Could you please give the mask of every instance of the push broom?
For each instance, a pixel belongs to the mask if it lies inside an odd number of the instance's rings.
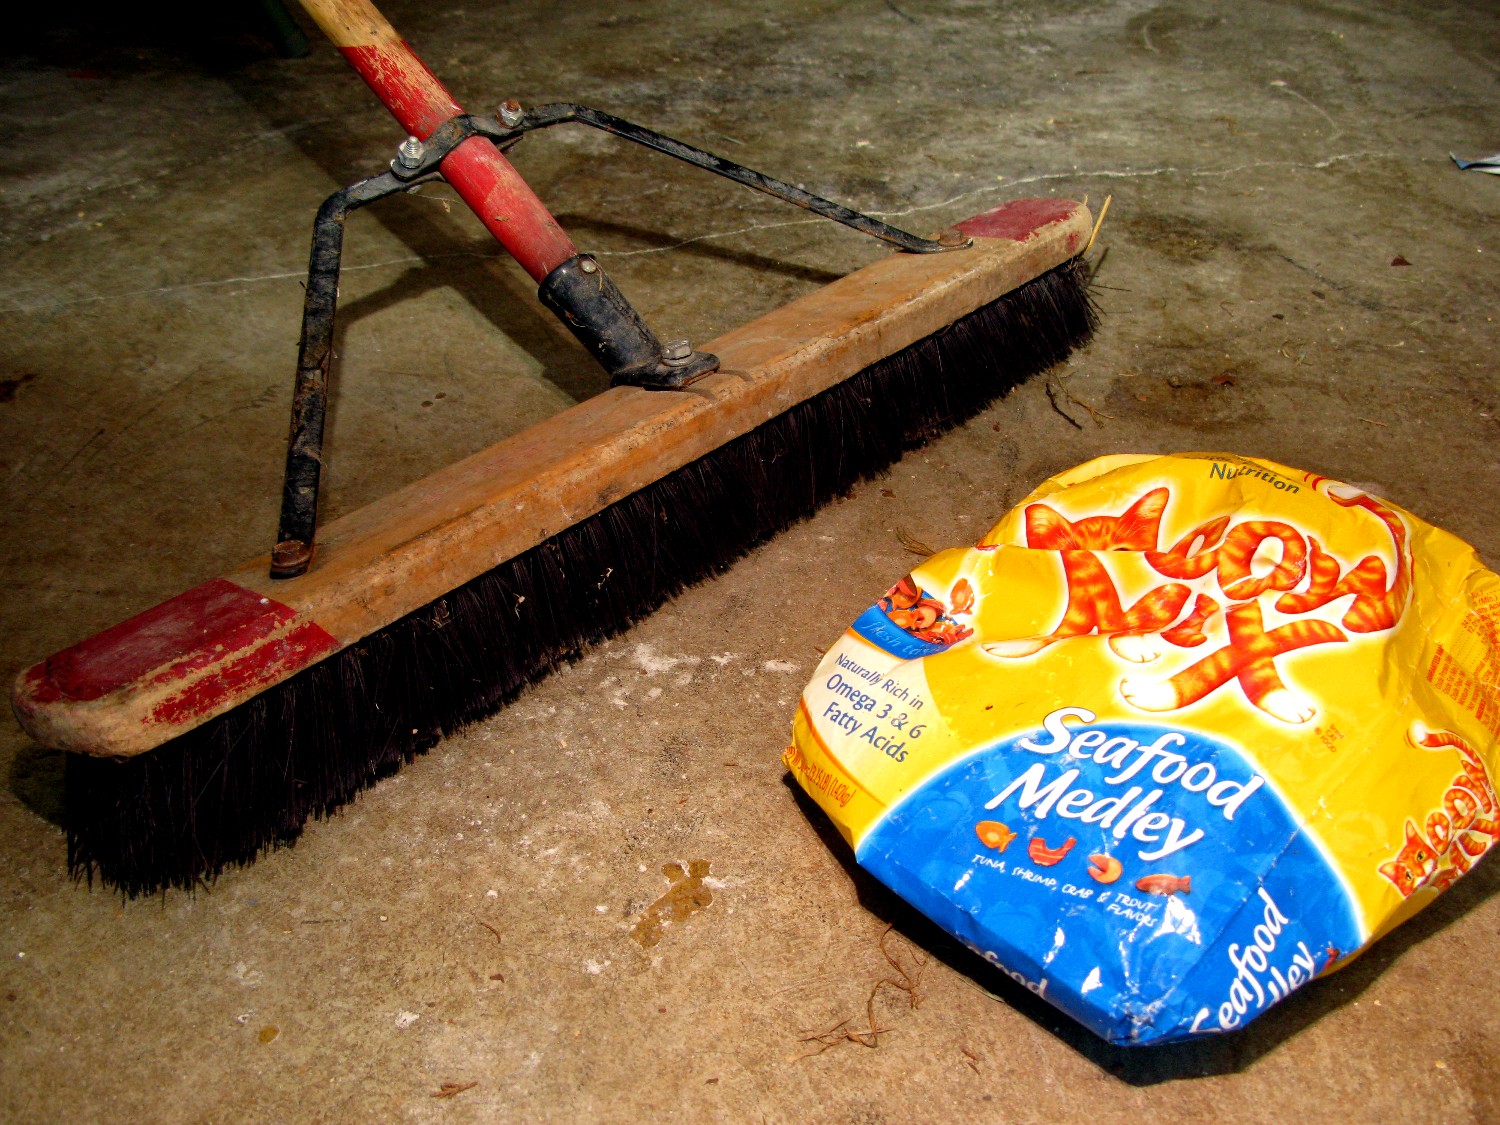
[[[529,684],[831,499],[1067,354],[1091,334],[1094,317],[1079,256],[1091,229],[1085,207],[1057,199],[1018,200],[959,224],[936,241],[923,240],[773,179],[588,107],[502,105],[494,118],[469,117],[366,0],[302,0],[306,8],[409,135],[388,172],[334,194],[316,216],[280,529],[273,551],[40,662],[17,677],[12,700],[21,725],[43,745],[64,751],[69,870],[132,895],[199,882],[296,838],[309,816],[324,817],[454,729],[497,708]],[[539,285],[539,295],[609,371],[611,389],[314,531],[343,221],[351,210],[441,176]],[[560,124],[592,125],[884,239],[900,251],[694,350],[684,341],[660,342],[589,254],[581,254],[502,154],[530,132]]]

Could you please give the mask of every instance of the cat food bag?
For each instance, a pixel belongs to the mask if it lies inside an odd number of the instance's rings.
[[[1494,777],[1500,728],[1500,582],[1465,543],[1362,489],[1258,459],[1216,454],[1104,457],[1048,480],[971,548],[939,552],[896,583],[831,646],[801,699],[785,764],[853,847],[859,863],[984,959],[1108,1040],[1120,1044],[1164,1043],[1236,1030],[1313,979],[1339,968],[1466,873],[1500,836]]]

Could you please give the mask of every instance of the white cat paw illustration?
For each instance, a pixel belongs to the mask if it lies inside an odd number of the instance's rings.
[[[1163,652],[1158,635],[1145,634],[1115,633],[1108,637],[1109,646],[1116,656],[1134,663],[1148,663],[1159,658]]]
[[[1139,709],[1149,711],[1167,711],[1176,709],[1179,705],[1177,691],[1170,681],[1146,681],[1136,678],[1126,678],[1120,682],[1121,695],[1132,705]]]
[[[1317,714],[1317,708],[1309,699],[1286,688],[1280,688],[1271,691],[1258,702],[1260,708],[1276,718],[1289,724],[1301,724],[1307,722]]]
[[[1031,637],[991,642],[982,644],[983,650],[990,655],[1006,659],[1014,659],[1028,657],[1039,652],[1052,642],[1050,637]]]

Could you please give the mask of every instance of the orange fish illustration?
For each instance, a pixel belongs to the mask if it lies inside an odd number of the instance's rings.
[[[1028,854],[1032,861],[1041,866],[1052,866],[1060,862],[1076,844],[1076,839],[1072,837],[1068,838],[1065,843],[1056,848],[1049,847],[1042,837],[1034,837],[1028,843]]]
[[[1087,872],[1094,880],[1102,884],[1111,884],[1119,879],[1124,867],[1118,859],[1104,854],[1096,854],[1089,857],[1090,865]]]
[[[1006,824],[997,821],[987,820],[979,822],[975,825],[975,830],[982,843],[987,847],[1003,852],[1016,837],[1016,833],[1010,830]]]
[[[907,575],[894,585],[879,602],[881,608],[888,612],[893,609],[898,610],[906,610],[912,608],[920,599],[920,590],[911,576]]]
[[[960,614],[967,614],[973,611],[975,596],[973,588],[967,578],[960,578],[953,587],[950,593],[951,612],[955,615]]]
[[[1185,894],[1191,892],[1191,876],[1179,876],[1167,874],[1152,874],[1137,880],[1134,887],[1143,892],[1159,895],[1168,896],[1181,892]]]

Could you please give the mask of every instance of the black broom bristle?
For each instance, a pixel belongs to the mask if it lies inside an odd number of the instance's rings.
[[[449,733],[510,701],[527,685],[646,615],[688,585],[723,570],[745,552],[896,461],[902,453],[957,425],[1036,372],[1055,364],[1090,336],[1097,321],[1083,264],[1075,258],[518,556],[203,726],[125,762],[68,754],[65,801],[70,872],[134,895],[215,879],[225,867],[250,862],[264,848],[292,843],[309,817],[325,817]]]

